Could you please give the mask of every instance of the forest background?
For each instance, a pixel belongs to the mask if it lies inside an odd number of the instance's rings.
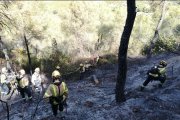
[[[0,34],[3,42],[8,50],[8,54],[10,55],[10,61],[21,67],[25,68],[28,73],[29,71],[28,64],[28,60],[26,48],[24,41],[24,35],[26,35],[30,52],[32,63],[32,69],[39,66],[43,71],[49,73],[54,69],[56,65],[60,65],[63,74],[74,71],[83,60],[90,60],[98,55],[102,57],[100,64],[117,62],[117,57],[121,34],[122,34],[127,13],[126,6],[126,1],[12,1],[8,2],[0,2],[0,24]],[[137,7],[137,13],[129,45],[128,56],[134,57],[146,55],[148,46],[149,47],[152,40],[161,15],[164,14],[163,22],[159,31],[159,37],[153,49],[153,54],[157,54],[166,51],[180,51],[180,26],[179,22],[180,18],[180,7],[179,9],[180,2],[174,1],[166,1],[165,10],[163,14],[162,8],[163,6],[162,1],[137,1],[136,5]],[[1,60],[1,64],[5,63],[4,55],[2,50],[0,54]]]

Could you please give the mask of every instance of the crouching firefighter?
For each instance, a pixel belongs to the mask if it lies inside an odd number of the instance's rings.
[[[146,80],[144,81],[143,86],[142,85],[140,90],[143,91],[145,87],[146,86],[147,86],[149,82],[155,80],[160,81],[160,84],[158,86],[159,88],[162,87],[162,86],[166,79],[166,69],[167,63],[163,60],[162,59],[159,63],[159,65],[155,66],[148,71],[147,74],[148,76]]]
[[[28,97],[27,101],[28,100],[32,100],[31,89],[30,91],[29,84],[29,80],[27,75],[26,74],[24,69],[22,69],[19,71],[19,75],[16,77],[18,90],[19,91],[21,95],[25,102],[26,99],[25,98],[26,93]]]
[[[61,113],[60,114],[61,119],[62,118],[64,118],[63,113],[64,106],[68,105],[66,104],[66,100],[68,96],[68,89],[65,83],[66,82],[62,82],[60,72],[56,70],[52,73],[52,77],[53,83],[50,84],[47,89],[43,97],[44,98],[49,98],[49,101],[51,105],[54,117],[55,116],[57,116],[58,108]]]

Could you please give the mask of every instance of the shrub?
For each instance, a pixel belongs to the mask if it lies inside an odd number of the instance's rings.
[[[34,70],[36,67],[40,67],[41,65],[41,61],[34,56],[31,57],[32,73],[33,71],[34,73]],[[29,69],[29,63],[28,59],[23,59],[21,64],[21,68],[25,69],[25,70],[28,74],[30,72]]]
[[[154,47],[152,50],[152,53],[155,54],[161,53],[165,51],[177,51],[179,48],[179,46],[174,38],[175,37],[170,36],[172,37],[165,37],[167,38],[163,37],[159,37],[161,38],[155,42]],[[143,49],[142,48],[142,53],[143,55],[147,55],[147,51],[150,46],[151,45],[145,45]]]
[[[98,65],[111,64],[117,63],[117,56],[112,54],[109,54],[105,55],[101,57],[100,58],[98,62]]]

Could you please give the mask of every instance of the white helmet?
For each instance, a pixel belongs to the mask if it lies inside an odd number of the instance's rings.
[[[56,66],[56,69],[59,70],[60,68],[60,66]]]
[[[19,71],[21,75],[25,75],[25,71],[26,70],[22,69]]]
[[[2,73],[6,73],[7,71],[6,67],[3,67],[2,69]]]
[[[58,77],[56,78],[61,77],[61,75],[59,71],[55,70],[54,72],[53,70],[52,77]]]
[[[40,73],[40,68],[39,67],[35,69],[36,74],[37,73]]]

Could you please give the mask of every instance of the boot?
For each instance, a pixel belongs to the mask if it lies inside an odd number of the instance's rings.
[[[65,120],[65,117],[63,112],[61,112],[56,116],[61,120]]]

